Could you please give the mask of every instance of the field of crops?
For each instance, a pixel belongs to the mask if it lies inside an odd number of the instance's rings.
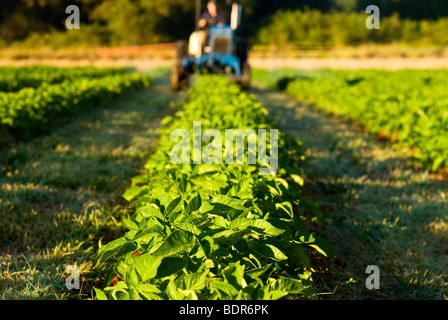
[[[260,165],[222,165],[216,164],[174,165],[167,155],[174,144],[168,140],[171,131],[178,128],[190,128],[193,121],[202,121],[202,130],[213,128],[220,130],[227,128],[246,129],[273,128],[273,124],[266,120],[264,107],[226,78],[215,76],[203,76],[190,93],[190,101],[176,115],[165,120],[169,125],[163,132],[159,149],[146,164],[147,175],[136,177],[133,186],[123,194],[136,207],[136,214],[123,222],[129,230],[124,236],[101,247],[97,265],[110,260],[114,267],[109,271],[104,292],[96,288],[97,298],[106,299],[106,292],[111,299],[276,299],[293,294],[306,298],[313,297],[312,268],[309,255],[320,254],[327,255],[325,241],[306,231],[300,212],[307,207],[302,203],[299,189],[302,184],[299,167],[301,153],[298,144],[281,134],[279,142],[280,173],[275,176],[260,176],[258,170]],[[121,280],[112,287],[109,282],[115,278]]]
[[[53,67],[42,67],[11,68],[0,68],[0,130],[2,134],[11,133],[18,138],[28,138],[40,133],[45,133],[54,125],[63,122],[73,115],[84,109],[95,106],[116,96],[141,88],[149,87],[151,81],[147,76],[125,73],[126,69],[120,68],[113,68],[99,69],[91,67],[83,68],[70,68],[66,69]]]
[[[435,181],[430,172],[443,173],[448,165],[448,96],[446,90],[447,70],[424,71],[404,70],[393,72],[376,70],[350,71],[325,70],[307,71],[288,69],[274,71],[254,70],[252,76],[270,90],[256,86],[252,92],[247,92],[222,75],[199,75],[187,92],[170,93],[166,71],[141,74],[122,68],[104,68],[0,67],[0,234],[0,299],[83,299],[114,300],[257,300],[385,297],[373,291],[365,292],[365,266],[375,263],[386,271],[382,289],[391,297],[443,297],[448,283],[445,276],[447,242],[446,237],[447,187],[442,174]],[[275,171],[261,156],[252,163],[251,134],[242,139],[243,147],[221,135],[209,132],[256,132],[257,151],[277,161]],[[76,292],[66,286],[65,265],[79,266],[82,286]],[[381,153],[390,146],[398,150],[406,149],[420,165],[408,167],[405,160]],[[366,156],[367,151],[378,137],[387,142]],[[186,136],[194,138],[185,145],[178,142]],[[229,154],[237,157],[235,162],[227,162]],[[172,135],[182,129],[185,135]]]
[[[80,78],[100,78],[106,76],[117,75],[122,74],[128,70],[125,68],[105,68],[83,67],[61,68],[50,66],[28,66],[26,67],[1,67],[0,70],[1,74],[0,83],[0,91],[7,92],[16,92],[27,87],[37,88],[43,84],[57,84],[69,80],[74,81]]]
[[[401,148],[409,148],[415,159],[436,171],[448,165],[448,96],[447,91],[448,71],[444,70],[429,71],[419,70],[402,70],[398,71],[368,70],[357,71],[325,70],[317,72],[301,72],[297,70],[279,70],[274,74],[266,75],[264,71],[259,71],[258,78],[269,86],[280,89],[301,100],[313,103],[320,110],[333,114],[339,115],[359,123],[368,131],[377,135],[382,138],[386,138]]]

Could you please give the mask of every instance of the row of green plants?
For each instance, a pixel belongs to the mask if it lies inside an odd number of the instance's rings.
[[[272,74],[261,70],[255,71],[255,77],[269,86],[286,91],[293,96],[299,99],[314,103],[316,107],[329,113],[340,115],[358,122],[370,132],[389,139],[400,148],[407,148],[411,150],[415,158],[420,162],[431,167],[434,172],[448,165],[448,93],[446,85],[448,81],[448,70],[402,70],[396,71],[374,70],[347,71],[339,70],[324,70],[309,72],[285,69],[279,70]]]
[[[81,78],[100,78],[102,77],[121,74],[129,70],[125,68],[106,68],[84,67],[77,67],[63,68],[51,66],[25,66],[23,67],[0,67],[0,92],[15,92],[28,87],[36,88],[44,84],[57,84],[67,80],[75,81]]]
[[[44,83],[36,88],[24,88],[17,92],[0,92],[0,132],[5,134],[9,133],[20,139],[32,137],[37,134],[45,133],[55,125],[65,121],[82,110],[98,105],[114,97],[139,89],[149,87],[151,83],[151,76],[139,74],[113,74],[96,78],[89,78],[83,77],[73,80],[69,79],[57,84]],[[115,73],[114,69],[97,72],[98,77],[101,73],[107,74],[111,71]],[[88,69],[86,74],[93,74]]]
[[[279,45],[292,44],[302,47],[325,47],[357,45],[367,43],[377,43],[384,44],[397,42],[406,44],[433,45],[443,46],[448,44],[448,37],[445,31],[448,27],[448,18],[440,18],[436,21],[403,19],[397,14],[381,17],[380,29],[370,30],[366,28],[366,21],[369,15],[365,13],[356,13],[338,12],[324,13],[318,10],[280,10],[273,15],[270,22],[260,29],[256,38],[260,44],[275,44]]]
[[[203,75],[189,92],[189,101],[175,115],[164,118],[159,148],[145,164],[146,174],[135,178],[123,196],[135,211],[129,219],[122,220],[128,231],[121,237],[99,247],[95,270],[105,275],[103,287],[94,288],[96,300],[117,299],[170,300],[197,299],[201,300],[222,299],[277,299],[293,296],[297,298],[314,298],[318,295],[313,280],[315,273],[315,257],[332,255],[326,241],[308,230],[310,220],[322,218],[318,206],[303,198],[300,191],[303,185],[301,163],[304,158],[300,143],[279,132],[278,145],[279,170],[273,175],[260,175],[259,170],[264,164],[175,164],[171,161],[170,152],[177,142],[169,139],[174,129],[185,129],[192,133],[192,121],[201,121],[201,132],[211,128],[219,130],[231,129],[273,129],[275,124],[267,119],[265,107],[225,77],[216,75]],[[271,150],[268,141],[267,152]]]

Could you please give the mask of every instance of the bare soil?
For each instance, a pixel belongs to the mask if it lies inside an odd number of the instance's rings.
[[[271,58],[267,59],[259,58],[252,58],[250,61],[252,67],[273,70],[278,68],[287,67],[310,70],[315,69],[327,68],[334,69],[386,69],[390,70],[407,69],[433,69],[448,68],[448,58],[444,57],[406,58],[392,57],[390,58],[300,58],[296,59],[288,58]],[[139,71],[148,71],[158,67],[169,67],[173,64],[171,59],[155,58],[143,58],[133,59],[129,58],[111,59],[37,59],[33,58],[29,59],[8,59],[4,58],[0,60],[0,66],[8,66],[43,65],[52,65],[64,67],[77,66],[117,67],[124,66],[133,66]]]

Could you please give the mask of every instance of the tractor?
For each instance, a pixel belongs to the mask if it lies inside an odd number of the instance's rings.
[[[213,26],[206,30],[199,30],[198,23],[199,23],[201,8],[201,0],[196,0],[196,31],[191,34],[189,41],[181,40],[176,42],[176,53],[171,75],[171,87],[173,91],[183,90],[187,88],[189,84],[189,77],[196,72],[202,73],[225,74],[229,76],[234,82],[239,84],[245,90],[250,89],[251,79],[251,70],[248,60],[249,49],[248,42],[240,37],[241,27],[242,5],[227,0],[227,6],[231,16],[230,21],[230,25]]]

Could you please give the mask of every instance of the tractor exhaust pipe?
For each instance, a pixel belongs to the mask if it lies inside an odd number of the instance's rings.
[[[199,26],[198,26],[201,15],[201,0],[196,0],[195,13],[195,30],[197,31],[199,30]]]
[[[241,24],[242,9],[242,5],[240,5],[235,2],[232,4],[231,17],[231,28],[234,30],[238,30]]]

